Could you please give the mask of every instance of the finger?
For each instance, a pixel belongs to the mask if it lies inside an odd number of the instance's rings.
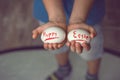
[[[64,46],[64,43],[59,43],[57,46],[57,48],[62,48],[60,47]]]
[[[67,41],[66,44],[66,46],[70,47],[70,45],[71,45],[69,41]]]
[[[52,43],[48,43],[48,48],[49,50],[53,50],[54,48],[53,49],[53,44]]]
[[[75,41],[71,41],[71,45],[70,48],[72,52],[75,52]]]
[[[44,48],[47,49],[48,49],[48,43],[44,43]]]
[[[82,47],[88,51],[90,50],[90,44],[89,44],[85,42],[83,44],[82,42]]]
[[[63,45],[64,47],[64,45],[66,41],[66,38],[62,43],[58,43],[58,46],[56,47],[61,48]]]
[[[32,34],[33,32],[32,37],[34,39],[36,39],[39,33],[37,30],[33,30]]]
[[[83,48],[82,47],[80,44],[81,43],[76,42],[75,46],[76,48],[76,53],[78,54],[82,53]]]
[[[54,49],[58,49],[57,45],[59,45],[57,43],[53,43],[53,47]]]
[[[93,27],[89,26],[90,37],[93,38],[97,35],[97,33],[95,29]]]

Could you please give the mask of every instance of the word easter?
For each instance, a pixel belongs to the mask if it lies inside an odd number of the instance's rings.
[[[89,36],[85,34],[81,33],[76,33],[76,31],[73,31],[73,37],[76,38],[86,40],[90,39],[89,38]]]
[[[68,40],[70,41],[75,40],[75,41],[80,43],[81,45],[84,41],[85,42],[89,43],[90,41],[90,36],[88,32],[82,29],[75,29],[73,30],[68,33]]]

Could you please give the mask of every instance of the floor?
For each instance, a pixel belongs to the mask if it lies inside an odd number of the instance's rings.
[[[50,54],[48,51],[40,50],[30,50],[28,51],[15,51],[8,54],[1,54],[0,57],[0,80],[45,80],[46,75],[47,76],[56,69],[57,69],[57,65],[55,60],[54,55]],[[101,63],[100,76],[100,80],[120,80],[120,58],[117,57],[106,53],[103,58],[102,65]],[[86,71],[86,65],[85,61],[81,59],[78,55],[71,53],[70,54],[70,59],[73,66],[73,71],[70,80],[84,80],[84,75]]]

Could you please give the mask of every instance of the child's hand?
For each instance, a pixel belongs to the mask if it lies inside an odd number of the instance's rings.
[[[47,28],[51,26],[56,26],[60,27],[66,31],[66,24],[62,23],[53,22],[49,22],[47,23],[42,25],[32,31],[33,35],[32,36],[33,39],[36,39],[38,36],[39,35],[43,32],[41,31],[43,31]],[[62,41],[64,42],[58,43],[44,43],[44,48],[47,49],[52,50],[57,49],[61,47],[65,44],[66,40]]]
[[[72,24],[68,26],[68,31],[67,29],[68,32],[74,29],[83,29],[89,32],[90,33],[90,37],[91,39],[95,37],[96,36],[96,32],[94,28],[93,27],[88,25],[84,23],[78,23],[80,24],[76,23],[78,24]],[[69,48],[70,46],[71,51],[75,52],[79,54],[82,53],[83,48],[87,50],[90,50],[90,44],[86,43],[81,44],[77,42],[73,41],[69,42],[68,40],[66,44]]]

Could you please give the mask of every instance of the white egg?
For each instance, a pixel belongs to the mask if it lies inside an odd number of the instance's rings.
[[[87,30],[79,29],[76,29],[72,30],[69,32],[67,37],[69,41],[75,40],[75,41],[80,43],[81,45],[84,41],[85,42],[89,43],[90,41],[90,36],[89,32],[85,31]]]
[[[64,30],[61,28],[53,26],[54,27],[50,27],[43,31],[41,35],[41,40],[45,43],[60,43],[65,40],[66,35]]]

